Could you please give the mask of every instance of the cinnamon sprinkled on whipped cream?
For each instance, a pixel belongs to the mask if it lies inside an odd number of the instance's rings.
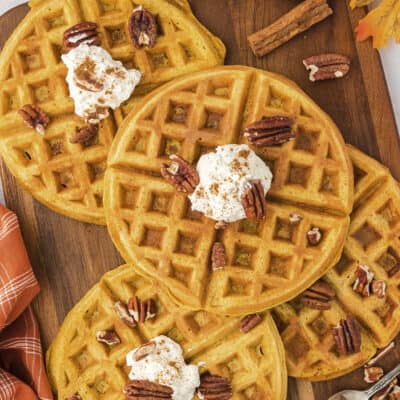
[[[242,203],[242,197],[251,180],[260,180],[264,189],[264,193],[267,193],[270,188],[272,180],[272,174],[268,166],[246,145],[229,144],[231,145],[218,146],[214,152],[203,155],[198,162],[197,169],[200,178],[200,182],[193,194],[189,196],[192,203],[192,209],[203,213],[208,217],[218,221],[233,222],[246,218],[245,212]]]
[[[68,73],[66,79],[69,86],[70,96],[74,99],[75,105],[75,113],[80,116],[85,118],[89,123],[97,123],[109,115],[109,108],[115,109],[121,105],[124,101],[128,100],[141,78],[141,73],[135,69],[127,70],[120,61],[114,60],[108,52],[99,46],[90,46],[83,43],[61,57],[68,69]]]
[[[200,380],[199,369],[197,365],[187,365],[183,357],[182,348],[176,342],[165,336],[158,336],[146,344],[129,352],[126,357],[127,366],[132,368],[129,377],[132,380],[146,380],[170,387],[174,391],[172,396],[173,400],[187,400],[193,398],[196,389],[200,384]]]

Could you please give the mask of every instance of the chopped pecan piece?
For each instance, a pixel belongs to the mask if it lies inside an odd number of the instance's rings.
[[[138,296],[133,296],[135,297],[130,298],[128,302],[128,310],[130,314],[134,319],[137,322],[139,322],[140,316],[140,300],[136,297]]]
[[[146,380],[130,380],[123,390],[125,395],[128,400],[145,400],[168,399],[172,399],[173,389],[168,386],[163,385],[153,382]]]
[[[25,104],[17,113],[22,117],[24,121],[27,126],[36,130],[39,134],[44,135],[45,129],[50,121],[49,118],[43,110],[39,107],[35,105],[31,104]]]
[[[218,230],[222,230],[226,229],[226,228],[228,225],[228,223],[224,221],[217,221],[215,225],[215,229]]]
[[[245,211],[246,217],[253,220],[260,220],[265,218],[266,214],[266,205],[267,207],[265,196],[264,189],[260,180],[253,180],[249,182],[249,187],[245,191],[242,197],[242,204]]]
[[[127,305],[120,301],[117,301],[114,306],[117,313],[120,319],[129,327],[133,328],[136,326],[136,322],[132,315],[129,312]]]
[[[323,20],[332,14],[333,10],[329,6],[327,0],[305,0],[289,12],[267,27],[249,36],[248,39],[251,49],[256,56],[260,57],[270,52],[281,45],[285,43],[297,35],[305,31],[317,23]]]
[[[70,28],[64,32],[63,39],[63,51],[66,53],[84,43],[90,46],[92,45],[99,46],[101,42],[100,38],[97,32],[97,24],[93,22],[83,22],[75,25]]]
[[[115,331],[111,330],[101,330],[96,333],[96,337],[97,341],[105,344],[109,346],[113,346],[120,343],[121,341],[119,337]]]
[[[378,361],[385,357],[390,351],[394,349],[395,345],[394,341],[393,343],[392,341],[389,345],[384,348],[380,349],[374,357],[370,359],[366,365],[367,367],[375,365]]]
[[[86,147],[90,145],[91,144],[93,139],[98,133],[99,129],[99,125],[97,124],[89,124],[82,127],[78,128],[77,127],[75,134],[71,137],[69,141],[74,144],[79,143]]]
[[[156,349],[156,345],[155,342],[151,341],[141,346],[136,350],[135,355],[135,361],[139,361],[142,359],[146,357],[150,354]]]
[[[331,308],[330,301],[334,299],[336,295],[335,291],[330,285],[323,281],[318,281],[303,293],[300,297],[301,303],[310,308],[314,309],[323,310],[327,310]]]
[[[374,272],[370,271],[368,266],[366,265],[359,265],[356,270],[355,273],[356,279],[353,285],[353,290],[358,293],[365,297],[371,296],[370,295],[370,290],[371,284],[374,278]]]
[[[264,117],[260,120],[253,123],[245,128],[244,135],[248,139],[249,143],[255,146],[270,146],[282,144],[294,138],[297,134],[291,129],[294,122],[291,118],[284,116],[274,116],[272,117]]]
[[[376,393],[371,399],[372,400],[385,400],[389,394],[396,386],[398,382],[397,378],[394,378],[388,385]]]
[[[321,54],[323,55],[312,56],[302,61],[305,66],[310,72],[309,78],[312,82],[330,79],[335,79],[344,77],[350,70],[350,61],[348,57],[342,55],[336,54]]]
[[[296,225],[300,223],[303,219],[303,216],[301,214],[295,213],[290,213],[289,217],[289,221],[291,224]]]
[[[385,281],[381,280],[373,280],[372,284],[371,285],[371,289],[372,293],[378,297],[380,299],[382,299],[386,297],[386,293],[387,285]]]
[[[312,227],[307,233],[307,238],[310,245],[315,246],[319,244],[322,238],[322,234],[319,228],[317,227]]]
[[[222,242],[217,242],[213,244],[211,258],[212,266],[212,270],[217,270],[222,269],[225,267],[226,263],[226,259],[225,248]]]
[[[380,367],[365,367],[364,370],[364,381],[367,383],[374,383],[380,380],[384,374],[384,372],[382,368]]]
[[[170,158],[172,161],[171,165],[163,164],[161,168],[161,175],[172,185],[180,192],[189,193],[193,192],[196,187],[199,183],[199,176],[195,167],[188,163],[187,161],[176,155],[171,155]]]
[[[199,388],[197,390],[199,394],[199,397],[205,400],[229,400],[232,396],[232,388],[230,383],[227,379],[220,376],[213,375],[209,374],[201,375],[200,381],[201,381]]]
[[[147,301],[143,302],[141,302],[140,312],[139,321],[140,323],[144,323],[147,320],[154,318],[156,314],[155,301],[154,303],[153,299],[148,299]]]
[[[248,315],[241,319],[240,330],[243,333],[247,333],[257,326],[262,320],[262,318],[257,314],[250,314],[252,315]]]
[[[392,391],[389,393],[388,400],[400,400],[400,387],[396,385],[394,385]]]
[[[143,7],[137,8],[130,17],[128,23],[128,29],[133,43],[136,48],[140,48],[144,46],[154,47],[156,40],[158,36],[158,28],[156,20],[153,14],[143,9]]]
[[[349,316],[345,319],[340,320],[339,324],[333,329],[333,334],[336,345],[337,350],[340,355],[347,355],[360,352],[361,344],[361,335],[359,326],[357,322],[353,316]]]
[[[156,305],[153,299],[149,299],[145,301],[141,301],[135,296],[128,301],[127,309],[129,313],[132,317],[136,323],[143,323],[147,320],[154,318],[156,315]]]
[[[75,394],[67,398],[67,400],[82,400],[81,396],[79,394]]]

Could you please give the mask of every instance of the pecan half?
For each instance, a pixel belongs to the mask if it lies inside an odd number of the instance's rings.
[[[232,396],[232,388],[230,383],[227,379],[220,376],[213,375],[209,374],[201,375],[200,381],[201,381],[199,388],[197,390],[199,394],[199,397],[205,400],[229,400]]]
[[[372,293],[378,297],[380,299],[382,299],[386,297],[386,293],[387,285],[385,281],[381,280],[373,280],[372,284],[371,285],[371,289]]]
[[[39,107],[35,105],[31,104],[25,104],[17,113],[22,117],[24,121],[27,126],[36,130],[39,134],[44,135],[45,129],[50,121],[46,113]]]
[[[242,197],[241,201],[247,218],[254,220],[260,220],[265,218],[266,214],[266,207],[267,205],[265,197],[264,189],[260,180],[253,180],[249,182],[249,187],[245,191]]]
[[[356,279],[353,285],[353,290],[358,293],[362,295],[363,297],[367,297],[370,296],[370,290],[371,284],[374,278],[374,272],[370,271],[368,266],[366,265],[359,265],[356,270],[355,273]]]
[[[312,227],[307,233],[307,238],[310,245],[315,246],[319,244],[322,239],[322,234],[319,228],[317,227]]]
[[[136,322],[132,315],[129,313],[127,305],[120,301],[117,301],[114,306],[117,314],[119,317],[128,327],[133,328],[136,326]]]
[[[262,320],[262,318],[257,314],[250,314],[252,315],[248,315],[243,318],[242,319],[240,325],[240,331],[243,333],[247,333],[257,326]]]
[[[168,386],[163,385],[153,382],[146,380],[132,380],[128,382],[123,391],[125,395],[128,400],[147,400],[168,399],[172,399],[173,389]]]
[[[371,399],[372,400],[385,400],[389,394],[396,386],[398,382],[397,378],[394,378],[388,385],[376,393]]]
[[[97,32],[97,24],[93,22],[83,22],[75,25],[70,28],[64,32],[63,39],[63,48],[64,54],[84,43],[90,46],[92,45],[99,46],[101,42],[100,38]]]
[[[156,315],[156,305],[153,299],[149,299],[145,301],[141,301],[135,296],[128,301],[127,309],[129,313],[132,317],[136,323],[143,323],[147,320],[154,318]]]
[[[320,55],[312,56],[302,61],[305,66],[310,72],[309,78],[312,82],[330,79],[335,79],[344,77],[350,70],[350,61],[348,57],[342,55],[336,54],[322,54]]]
[[[365,367],[364,370],[364,381],[367,383],[374,383],[380,380],[384,374],[384,372],[382,368],[380,367]]]
[[[341,320],[337,326],[333,328],[333,335],[337,350],[340,355],[347,355],[360,352],[361,346],[361,335],[359,326],[357,322],[353,316],[347,316],[347,318]]]
[[[190,164],[185,160],[177,155],[171,155],[170,158],[172,161],[171,165],[163,164],[161,168],[161,174],[170,184],[174,186],[176,190],[186,193],[190,193],[194,191],[195,187],[199,184],[200,179],[197,171],[195,167]]]
[[[97,124],[89,124],[79,128],[76,128],[76,131],[74,135],[69,139],[70,143],[75,144],[79,143],[86,147],[89,146],[94,138],[98,133],[99,129],[99,125]]]
[[[245,128],[244,135],[248,140],[251,145],[258,146],[270,146],[282,144],[294,138],[297,134],[291,129],[294,122],[291,118],[284,116],[274,116],[272,117],[262,117],[262,119],[251,124]]]
[[[139,347],[136,351],[134,355],[135,359],[135,361],[139,361],[143,359],[153,352],[156,348],[156,343],[152,341],[149,342]]]
[[[212,266],[212,270],[217,270],[222,269],[225,267],[226,263],[226,259],[225,248],[222,242],[215,242],[212,248],[211,259]]]
[[[113,346],[117,344],[121,343],[121,341],[119,337],[115,331],[111,330],[101,330],[96,333],[96,337],[97,341],[105,344],[109,346]]]
[[[128,23],[128,29],[133,43],[136,48],[140,48],[144,46],[154,47],[156,40],[158,36],[158,28],[156,20],[153,14],[143,9],[143,7],[137,8],[130,17]]]
[[[300,300],[302,304],[310,308],[314,309],[323,310],[327,310],[331,308],[330,301],[334,299],[336,295],[335,291],[330,285],[323,281],[318,281],[308,289],[300,296]]]

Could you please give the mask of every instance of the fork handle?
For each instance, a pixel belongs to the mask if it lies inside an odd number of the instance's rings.
[[[396,376],[400,374],[400,364],[388,373],[375,384],[372,387],[365,391],[365,393],[368,397],[369,398],[388,385],[389,382],[393,380]]]

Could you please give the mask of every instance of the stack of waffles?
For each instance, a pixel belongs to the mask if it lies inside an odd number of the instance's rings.
[[[0,153],[8,167],[19,183],[37,199],[52,209],[67,216],[87,222],[105,224],[103,205],[103,178],[109,149],[119,125],[135,103],[145,94],[165,82],[182,75],[224,63],[225,47],[219,39],[213,36],[195,19],[186,0],[144,0],[139,3],[156,16],[160,35],[152,48],[147,47],[136,49],[130,40],[127,21],[132,11],[140,5],[128,0],[65,0],[34,0],[30,2],[31,10],[15,30],[2,51],[0,63]],[[69,95],[66,79],[67,70],[61,59],[64,31],[82,21],[96,22],[102,46],[128,69],[135,68],[141,71],[143,77],[133,96],[101,123],[97,139],[89,146],[69,142],[70,138],[85,122],[74,114],[74,102]],[[42,137],[25,125],[17,111],[26,104],[34,104],[44,110],[51,120]]]
[[[365,363],[392,340],[400,329],[399,287],[400,257],[400,188],[386,168],[345,143],[333,121],[294,83],[279,75],[243,66],[215,67],[224,60],[225,47],[195,19],[186,0],[143,0],[140,4],[156,16],[160,35],[153,47],[134,48],[126,19],[139,4],[125,0],[32,0],[31,10],[5,45],[0,64],[0,153],[20,184],[47,206],[68,216],[92,223],[107,223],[110,236],[128,264],[109,272],[71,311],[47,354],[48,373],[59,399],[123,399],[129,372],[124,359],[129,351],[163,334],[180,344],[186,362],[199,365],[201,375],[207,373],[229,381],[231,392],[210,399],[271,400],[285,400],[287,389],[285,358],[290,376],[314,380],[329,379],[349,372]],[[244,133],[254,122],[278,116],[292,120],[293,139],[277,145],[251,147],[275,175],[266,199],[266,218],[255,221],[246,218],[217,230],[214,221],[193,210],[187,194],[177,191],[163,176],[160,169],[175,154],[194,166],[203,155],[224,144],[250,144]],[[84,123],[75,113],[65,80],[67,70],[60,58],[64,30],[82,21],[96,22],[102,47],[129,69],[138,68],[144,76],[133,96],[101,122],[96,140],[88,145],[70,142],[70,137]],[[17,111],[25,104],[38,105],[51,119],[43,136],[25,126]],[[152,319],[133,322],[121,316],[131,299],[145,306]],[[210,260],[215,242],[224,247],[223,267],[214,269]],[[309,232],[318,232],[318,240],[310,240]]]
[[[128,379],[125,358],[126,352],[158,334],[167,335],[183,346],[185,359],[192,363],[205,360],[203,371],[223,377],[232,383],[232,399],[285,399],[287,381],[280,338],[275,335],[268,309],[295,297],[327,272],[339,259],[345,242],[353,200],[353,176],[351,162],[341,135],[329,117],[294,84],[281,76],[247,67],[221,67],[180,78],[153,91],[124,120],[110,150],[105,180],[104,202],[110,235],[130,265],[111,272],[70,312],[48,354],[48,368],[55,391],[61,398],[78,393],[82,399],[123,396],[122,389]],[[272,169],[275,177],[267,199],[267,215],[265,220],[254,222],[247,220],[232,224],[220,231],[215,230],[215,222],[192,210],[186,194],[177,192],[160,174],[160,167],[174,153],[195,164],[200,156],[225,143],[246,143],[244,127],[264,116],[274,116],[278,114],[292,117],[297,135],[295,140],[276,147],[264,147],[255,151]],[[132,329],[126,327],[115,312],[114,305],[118,300],[126,303],[135,292],[142,301],[155,297],[158,311],[156,319]],[[217,239],[225,246],[227,262],[223,269],[214,272],[210,266],[210,250]],[[116,332],[121,342],[111,349],[98,341],[95,334],[101,330]],[[254,318],[256,311],[261,322],[245,334],[238,329],[249,317]],[[317,226],[322,233],[322,241],[312,245],[307,239],[307,231]],[[301,214],[302,220],[294,226],[290,220],[290,214]],[[268,349],[260,347],[261,337]]]

